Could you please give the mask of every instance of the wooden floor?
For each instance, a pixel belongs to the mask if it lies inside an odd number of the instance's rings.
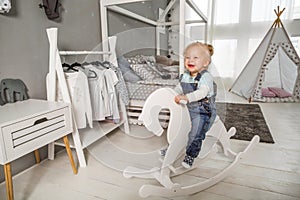
[[[135,135],[141,135],[145,138],[140,138],[125,136],[121,128],[100,140],[97,145],[101,145],[101,152],[95,150],[96,146],[85,150],[88,166],[80,169],[78,175],[73,175],[66,152],[60,152],[53,161],[46,160],[39,164],[13,177],[14,189],[15,200],[51,200],[55,199],[88,200],[104,199],[127,200],[141,199],[138,194],[139,188],[146,183],[158,184],[155,181],[135,178],[129,179],[124,178],[122,174],[123,165],[117,162],[123,159],[116,151],[121,149],[140,158],[148,152],[155,151],[166,144],[166,139],[149,135],[139,127],[131,127]],[[238,166],[235,172],[217,184],[205,190],[190,196],[171,198],[178,200],[188,199],[215,200],[230,200],[234,199],[255,200],[300,200],[300,103],[262,103],[261,107],[276,144],[259,143],[251,155]],[[186,185],[205,180],[214,175],[229,164],[229,159],[219,153],[203,163],[200,168],[174,178],[174,181]],[[232,148],[237,151],[242,150],[249,142],[235,140],[231,140]],[[231,94],[226,94],[225,101],[230,102],[247,102]],[[5,184],[1,183],[0,188],[0,199],[5,200]],[[148,197],[152,200],[167,199],[160,197]],[[142,159],[138,162],[148,162]],[[128,161],[137,162],[129,159]]]

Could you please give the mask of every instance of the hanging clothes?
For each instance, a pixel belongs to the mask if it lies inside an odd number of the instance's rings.
[[[90,94],[92,109],[92,113],[93,119],[94,121],[98,121],[105,120],[106,117],[110,116],[109,104],[109,100],[108,95],[106,83],[104,76],[104,70],[101,70],[92,65],[88,65],[84,68],[94,70],[97,76],[94,78],[88,78],[88,82],[89,86]]]
[[[101,66],[92,65],[88,65],[84,68],[90,69],[96,72],[97,76],[96,78],[90,78],[88,79],[91,95],[91,100],[93,116],[93,120],[99,121],[109,119],[113,119],[115,123],[119,122],[120,118],[117,93],[115,89],[116,84],[119,82],[118,78],[116,74],[112,69]]]
[[[86,128],[88,122],[89,127],[93,129],[92,116],[92,110],[90,97],[90,93],[89,89],[87,76],[83,72],[79,70],[78,72],[66,73],[65,72],[65,77],[67,84],[72,104],[72,108],[73,110],[74,116],[77,126],[78,129]],[[57,84],[57,90],[56,88],[57,93],[56,97],[57,97],[56,101],[63,101],[63,99],[60,87],[59,88],[57,83],[56,86]]]
[[[118,99],[115,87],[119,80],[115,72],[110,68],[105,70],[104,71],[104,75],[106,83],[108,95],[109,101],[110,118],[114,120],[114,122],[118,122],[118,120],[120,120],[119,110],[118,103]]]
[[[107,66],[107,67],[112,69],[116,74],[119,80],[117,84],[116,85],[116,90],[121,99],[124,103],[126,105],[130,104],[129,103],[129,94],[126,85],[125,81],[120,68],[113,65],[112,63],[108,62],[102,62],[105,64],[102,64]]]

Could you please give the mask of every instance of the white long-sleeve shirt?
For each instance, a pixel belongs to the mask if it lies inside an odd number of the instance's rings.
[[[88,122],[89,127],[91,128],[93,127],[92,120],[92,112],[88,82],[87,77],[82,71],[77,71],[79,72],[65,73],[65,76],[70,96],[72,104],[72,108],[77,127],[79,129],[86,128]],[[57,86],[57,90],[56,100],[58,101],[62,101],[63,99],[61,92],[61,90],[58,84],[56,84]]]
[[[111,69],[110,68],[105,70],[104,74],[106,82],[107,89],[109,101],[109,110],[111,111],[111,115],[112,119],[117,120],[121,119],[120,118],[118,105],[117,94],[115,88],[115,86],[118,82],[119,81],[117,76],[115,72]]]

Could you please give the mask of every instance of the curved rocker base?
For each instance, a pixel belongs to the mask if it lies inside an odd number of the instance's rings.
[[[201,191],[219,182],[231,173],[231,172],[254,147],[259,141],[259,136],[254,136],[243,152],[236,153],[231,149],[230,142],[230,137],[236,133],[236,129],[233,127],[227,131],[223,123],[218,116],[217,116],[213,125],[207,133],[199,155],[195,160],[192,168],[186,169],[177,163],[175,162],[179,159],[183,152],[187,143],[187,135],[190,129],[190,120],[188,110],[186,106],[177,104],[173,101],[161,101],[161,99],[174,99],[176,94],[175,91],[169,88],[161,88],[152,93],[147,99],[145,103],[141,114],[139,120],[142,120],[146,128],[154,134],[158,136],[162,134],[163,130],[159,123],[158,117],[159,111],[163,108],[169,108],[171,115],[167,132],[167,138],[169,145],[165,156],[160,167],[154,167],[151,169],[142,169],[129,166],[123,172],[124,177],[129,178],[134,177],[155,179],[163,186],[148,185],[144,185],[140,188],[139,193],[141,197],[156,196],[162,196],[169,197],[187,195]],[[182,186],[178,183],[173,183],[170,177],[182,174],[199,167],[202,162],[213,154],[217,152],[217,145],[221,146],[225,157],[230,155],[234,157],[232,163],[225,168],[219,173],[212,177],[202,182],[187,186]]]
[[[139,195],[144,198],[151,196],[173,197],[178,196],[184,196],[196,193],[206,189],[216,184],[222,180],[234,170],[245,156],[255,147],[255,145],[259,143],[259,136],[255,135],[252,139],[248,146],[247,146],[243,152],[238,153],[233,162],[219,173],[212,177],[202,182],[197,183],[192,185],[181,187],[181,185],[177,183],[174,184],[173,187],[169,188],[161,186],[149,185],[142,185],[139,191]]]

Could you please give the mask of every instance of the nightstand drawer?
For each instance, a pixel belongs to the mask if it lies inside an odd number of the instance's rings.
[[[2,134],[5,146],[6,158],[7,161],[15,159],[18,157],[22,156],[24,152],[30,152],[43,146],[62,137],[68,133],[72,133],[71,120],[71,116],[70,112],[69,107],[64,107],[57,110],[51,111],[43,114],[37,115],[31,118],[15,122],[2,127]]]

